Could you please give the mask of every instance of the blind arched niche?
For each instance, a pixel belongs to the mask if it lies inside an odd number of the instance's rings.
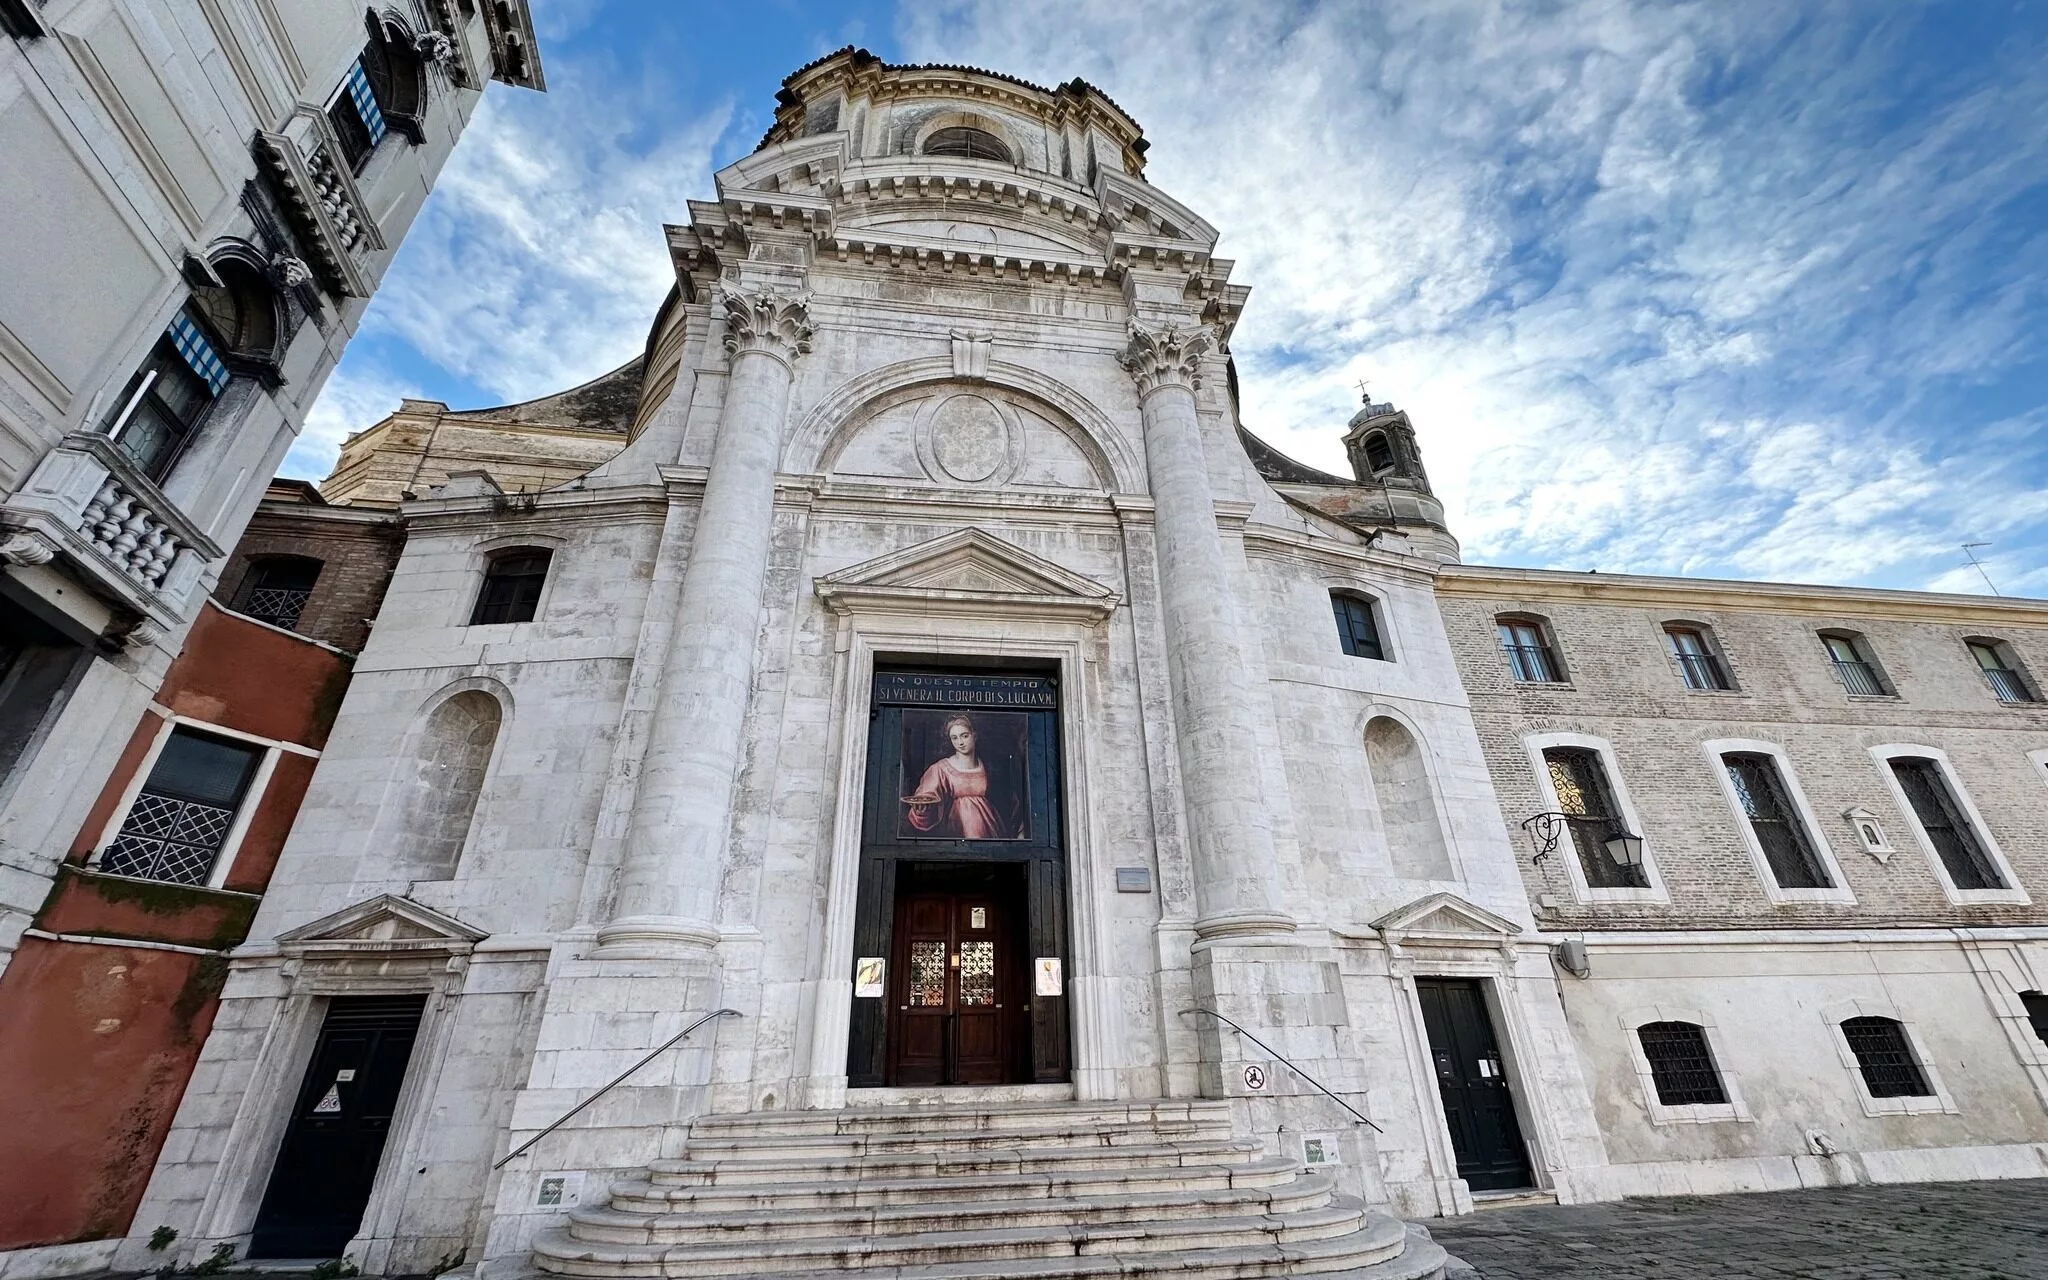
[[[435,707],[419,730],[414,751],[401,763],[383,835],[397,844],[410,880],[451,880],[468,834],[502,720],[502,708],[496,697],[470,689],[451,696]]]
[[[1406,878],[1444,880],[1455,878],[1448,849],[1439,821],[1437,808],[1418,742],[1406,728],[1393,719],[1381,715],[1368,722],[1365,735],[1367,761],[1395,873]]]

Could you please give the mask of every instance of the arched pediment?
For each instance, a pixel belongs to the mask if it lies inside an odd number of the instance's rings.
[[[1045,486],[1116,492],[1143,492],[1143,471],[1137,456],[1104,413],[1073,390],[1037,371],[990,359],[982,376],[963,379],[948,356],[901,362],[856,376],[826,395],[798,425],[786,450],[784,471],[802,474],[846,474],[889,481],[956,487]],[[875,438],[861,440],[872,426]]]

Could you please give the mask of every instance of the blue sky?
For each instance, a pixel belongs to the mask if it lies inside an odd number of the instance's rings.
[[[492,88],[287,464],[288,475],[324,475],[339,440],[416,394],[467,407],[541,395],[603,372],[635,354],[670,278],[659,233],[766,129],[780,78],[822,52],[857,42],[893,61],[969,62],[1049,84],[1083,75],[1131,111],[1153,141],[1148,178],[1214,222],[1252,297],[1234,341],[1247,425],[1301,459],[1342,471],[1339,435],[1361,380],[1410,411],[1469,561],[1500,564],[1983,591],[1959,544],[1982,541],[1990,576],[2008,594],[2048,595],[2048,5],[1980,0],[1957,4],[1403,0],[1366,4],[975,0],[842,4],[535,0],[550,93]]]

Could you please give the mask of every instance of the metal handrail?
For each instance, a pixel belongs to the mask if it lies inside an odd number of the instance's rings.
[[[741,1016],[739,1011],[722,1007],[699,1018],[572,1108],[520,1146],[492,1165],[493,1170],[501,1168],[511,1160],[529,1149],[657,1057],[675,1045],[696,1029],[717,1018],[728,1015]]]
[[[1244,1028],[1216,1010],[1201,1007],[1180,1011],[1182,1016],[1198,1013],[1207,1014],[1224,1023],[1259,1047],[1274,1059],[1284,1064],[1295,1074],[1343,1108],[1359,1122],[1381,1133],[1385,1131],[1290,1060],[1280,1054]]]

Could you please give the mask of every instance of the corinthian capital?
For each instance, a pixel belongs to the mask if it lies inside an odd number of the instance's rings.
[[[1133,320],[1129,325],[1129,341],[1118,362],[1135,379],[1141,398],[1161,387],[1178,385],[1194,390],[1200,387],[1199,366],[1200,359],[1218,346],[1215,329],[1210,325],[1182,326],[1170,324],[1152,329]]]
[[[809,350],[814,331],[808,316],[809,293],[792,296],[765,288],[746,290],[722,284],[720,292],[726,320],[724,345],[730,357],[749,351],[762,351],[790,363]]]

